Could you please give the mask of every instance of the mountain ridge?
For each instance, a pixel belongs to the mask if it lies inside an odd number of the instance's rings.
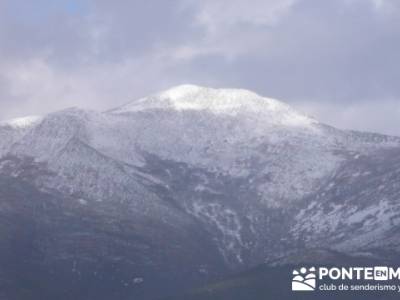
[[[183,274],[190,274],[190,284],[203,282],[228,273],[242,270],[317,246],[349,255],[362,252],[382,258],[389,251],[395,258],[400,252],[400,237],[396,233],[400,225],[400,207],[398,203],[400,175],[400,138],[376,134],[341,130],[323,124],[296,112],[284,103],[267,101],[252,92],[242,91],[231,97],[235,90],[222,90],[185,86],[167,90],[113,111],[101,112],[76,109],[68,109],[43,116],[39,122],[23,127],[0,126],[0,181],[15,182],[20,189],[13,190],[9,197],[0,194],[0,200],[11,209],[10,215],[19,211],[23,205],[49,206],[50,197],[59,218],[54,218],[46,210],[24,211],[24,218],[50,220],[44,227],[55,226],[59,240],[49,241],[44,237],[49,229],[27,240],[37,245],[41,255],[65,266],[74,265],[74,260],[86,266],[88,276],[97,263],[109,267],[119,265],[112,273],[119,278],[116,286],[131,282],[124,272],[135,272],[135,278],[144,278],[147,291],[152,290],[151,278],[158,282],[157,268],[181,282]],[[75,242],[86,250],[87,245],[98,245],[102,250],[95,262],[87,262],[87,256],[68,246],[65,257],[55,255],[57,247],[63,247],[65,241],[69,246]],[[27,183],[42,195],[24,203],[17,199]],[[122,267],[114,259],[129,261],[133,267]],[[86,220],[71,229],[66,223]],[[177,264],[181,255],[186,259],[185,266]],[[79,235],[87,230],[87,225],[93,237]],[[49,261],[39,261],[41,266],[51,268]],[[117,237],[119,248],[113,249],[111,245]],[[127,249],[131,249],[133,256],[126,254]],[[231,101],[239,98],[239,105]],[[244,108],[244,103],[250,103],[249,108]],[[215,95],[214,100],[204,98]],[[200,241],[193,233],[201,235]]]

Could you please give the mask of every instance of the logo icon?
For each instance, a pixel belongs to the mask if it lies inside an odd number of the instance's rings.
[[[303,267],[299,270],[293,270],[292,289],[292,291],[314,291],[316,287],[316,271],[315,267],[312,267],[308,269],[304,267]]]
[[[380,266],[381,267],[374,267],[374,280],[379,281],[385,281],[389,279],[388,277],[389,273],[389,269],[388,267],[384,267]]]

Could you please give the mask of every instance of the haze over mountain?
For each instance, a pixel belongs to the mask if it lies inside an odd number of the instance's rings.
[[[85,297],[129,299],[137,297],[146,299],[171,293],[177,288],[198,286],[210,280],[265,263],[290,263],[292,254],[315,248],[343,253],[348,256],[365,256],[373,258],[397,259],[400,249],[399,225],[400,165],[400,138],[383,135],[335,129],[300,113],[280,101],[262,97],[250,91],[230,89],[214,89],[184,84],[105,112],[97,112],[73,108],[38,117],[29,117],[2,122],[0,128],[0,232],[5,238],[0,248],[0,279],[5,299],[65,298],[86,299]],[[10,261],[18,261],[18,268],[14,270]]]

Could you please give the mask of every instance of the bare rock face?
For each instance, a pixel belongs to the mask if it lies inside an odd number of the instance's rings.
[[[184,85],[144,98],[103,113],[72,109],[57,112],[41,117],[19,119],[0,123],[0,233],[3,241],[0,245],[0,286],[4,286],[5,299],[61,299],[61,290],[66,299],[86,299],[135,298],[146,299],[174,292],[175,288],[189,288],[210,280],[266,262],[274,262],[295,252],[317,247],[350,255],[361,253],[377,258],[385,256],[399,257],[400,138],[335,129],[297,112],[285,104],[244,90],[214,89]]]

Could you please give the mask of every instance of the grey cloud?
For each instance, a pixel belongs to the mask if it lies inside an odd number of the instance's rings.
[[[42,0],[34,2],[3,0],[0,4],[0,119],[34,113],[43,113],[68,106],[78,106],[105,109],[172,85],[188,83],[216,86],[249,88],[264,95],[282,99],[334,125],[400,134],[400,118],[396,118],[399,106],[400,87],[397,83],[400,73],[400,3],[395,0],[337,0],[333,1],[305,0],[255,0],[251,2],[240,0],[107,1],[103,0]],[[377,118],[376,113],[391,116]]]

